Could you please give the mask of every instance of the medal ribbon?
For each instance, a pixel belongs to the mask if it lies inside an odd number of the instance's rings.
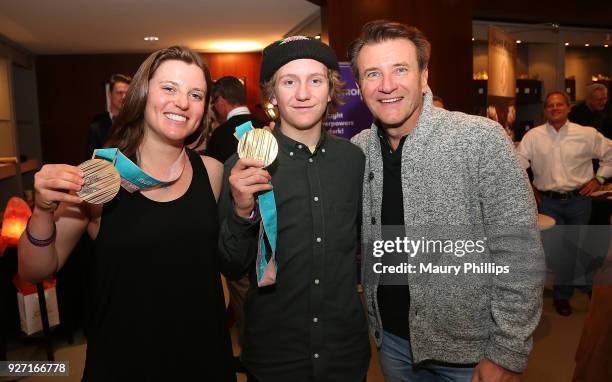
[[[103,149],[98,149],[94,150],[94,157],[99,157],[111,162],[115,162],[115,166],[121,177],[121,184],[124,189],[131,193],[141,190],[145,190],[158,187],[164,187],[175,181],[181,176],[185,163],[185,151],[184,149],[177,160],[170,168],[167,180],[159,180],[147,174],[137,165],[116,148],[107,148]]]
[[[277,230],[277,213],[275,200],[273,190],[269,190],[261,193],[258,197],[259,212],[261,217],[260,229],[258,237],[258,249],[256,261],[256,268],[257,282],[259,287],[271,285],[275,284],[277,272],[276,252]],[[239,125],[236,129],[236,136],[240,139],[244,133],[253,129],[251,121]]]

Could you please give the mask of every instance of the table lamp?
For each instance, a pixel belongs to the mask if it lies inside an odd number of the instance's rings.
[[[26,227],[28,220],[32,213],[30,208],[23,199],[16,197],[11,197],[8,202],[3,216],[1,233],[0,234],[0,256],[2,256],[7,246],[17,246],[20,238]]]
[[[26,228],[28,220],[32,214],[31,210],[27,203],[22,199],[17,197],[12,197],[8,202],[3,216],[2,227],[0,235],[0,260],[7,246],[17,247],[20,238]],[[54,357],[50,334],[43,282],[35,284],[39,299],[39,304],[45,337],[47,356],[48,360],[53,361]],[[2,338],[0,346],[0,360],[6,359],[6,339]]]

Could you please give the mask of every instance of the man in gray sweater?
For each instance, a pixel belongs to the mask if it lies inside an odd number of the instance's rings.
[[[536,206],[525,172],[521,169],[512,145],[500,125],[488,119],[440,109],[432,105],[432,94],[427,85],[430,44],[418,29],[401,24],[385,21],[374,21],[364,25],[360,36],[349,46],[349,58],[364,101],[376,119],[373,125],[352,139],[366,154],[363,195],[362,238],[364,243],[363,278],[371,333],[379,346],[380,359],[386,382],[444,380],[471,381],[518,381],[525,368],[532,345],[532,335],[542,315],[543,255],[537,224]]]

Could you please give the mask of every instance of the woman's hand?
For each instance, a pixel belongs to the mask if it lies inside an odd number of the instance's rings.
[[[79,191],[84,183],[83,172],[78,167],[62,164],[45,165],[36,173],[34,178],[35,198],[35,208],[43,211],[54,212],[60,202],[75,203],[77,204],[82,202],[81,198],[73,194]]]

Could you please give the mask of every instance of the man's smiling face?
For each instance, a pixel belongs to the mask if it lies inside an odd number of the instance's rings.
[[[422,108],[424,90],[427,86],[428,69],[420,70],[418,64],[416,47],[410,40],[400,38],[364,45],[358,56],[359,82],[363,99],[366,104],[375,117],[382,123],[384,128],[399,128],[406,129],[407,134],[416,124]]]

